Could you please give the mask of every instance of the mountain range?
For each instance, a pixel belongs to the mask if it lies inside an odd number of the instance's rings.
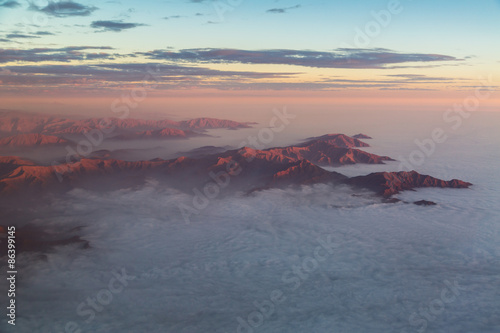
[[[207,129],[227,129],[234,130],[251,127],[254,123],[211,118],[199,118],[181,121],[175,121],[166,119],[160,120],[105,118],[74,119],[55,116],[51,116],[27,113],[11,112],[0,112],[0,146],[19,147],[37,147],[41,145],[68,143],[80,139],[87,133],[92,133],[96,131],[101,131],[106,139],[120,140],[143,139],[157,139],[186,138],[203,135]]]
[[[212,182],[227,182],[231,189],[248,192],[267,188],[320,183],[345,184],[358,188],[368,189],[383,197],[389,197],[402,191],[421,187],[466,188],[473,184],[458,180],[444,181],[412,171],[408,172],[384,172],[349,178],[337,172],[324,170],[320,165],[329,166],[357,163],[381,163],[392,160],[388,157],[371,154],[358,150],[352,146],[367,146],[363,142],[341,134],[331,134],[308,139],[305,143],[295,146],[259,150],[248,147],[208,155],[198,158],[181,157],[169,160],[157,159],[133,162],[106,158],[105,154],[95,158],[85,158],[73,163],[67,163],[51,166],[38,165],[31,161],[14,157],[0,157],[0,193],[40,193],[53,190],[67,190],[77,187],[108,190],[128,187],[143,184],[146,178],[153,177],[175,188],[189,192],[192,188],[201,188]]]

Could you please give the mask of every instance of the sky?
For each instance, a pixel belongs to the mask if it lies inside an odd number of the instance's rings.
[[[109,105],[113,99],[132,94],[146,109],[157,110],[159,104],[200,108],[208,103],[259,104],[265,101],[272,104],[334,104],[345,109],[418,109],[441,110],[474,94],[475,88],[488,89],[495,92],[481,104],[481,110],[498,111],[499,102],[496,92],[500,75],[499,45],[498,41],[500,0],[471,1],[390,0],[354,1],[284,0],[264,1],[254,0],[94,1],[0,0],[0,92],[3,108],[18,109],[82,106],[92,109]]]

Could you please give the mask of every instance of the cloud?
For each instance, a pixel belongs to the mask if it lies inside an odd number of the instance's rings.
[[[267,10],[266,12],[269,13],[277,14],[281,14],[285,13],[290,10],[299,8],[302,6],[300,5],[294,5],[296,6],[281,8],[275,8]]]
[[[157,90],[181,89],[190,88],[208,88],[226,91],[231,90],[243,91],[247,90],[294,91],[301,90],[316,91],[327,90],[377,88],[396,89],[408,83],[405,79],[387,81],[379,80],[326,79],[322,81],[310,82],[290,82],[298,73],[246,72],[215,70],[207,68],[172,65],[164,65],[157,63],[125,63],[121,64],[101,64],[69,66],[65,65],[19,66],[8,66],[9,71],[0,77],[6,84],[27,86],[54,85],[71,85],[81,83],[89,85],[91,83],[106,89],[122,88],[128,86],[132,87],[138,83],[144,81],[148,73],[156,72],[155,77],[150,77],[146,80],[157,84]],[[273,79],[287,79],[286,82],[273,82]],[[86,54],[88,60],[92,55]],[[417,85],[416,89],[421,90]]]
[[[34,66],[30,65],[18,66],[9,66],[8,69],[10,73],[33,75],[59,75],[67,77],[72,75],[77,76],[81,76],[98,77],[102,79],[113,81],[136,81],[142,79],[148,72],[156,72],[155,76],[159,79],[168,79],[174,77],[185,77],[189,76],[196,77],[230,77],[253,78],[287,78],[296,73],[268,73],[237,71],[230,71],[216,70],[199,67],[189,67],[173,65],[165,65],[157,63],[121,63],[119,64],[110,64],[76,65],[72,66],[62,65],[56,65]],[[85,57],[94,56],[98,53],[90,54],[86,52]]]
[[[46,14],[58,17],[83,16],[88,16],[94,11],[99,8],[92,6],[87,6],[76,2],[70,1],[60,1],[58,2],[49,2],[48,6],[42,7],[37,6],[33,3],[30,3],[30,9],[42,12]]]
[[[40,38],[39,36],[29,35],[16,33],[12,33],[5,36],[10,39],[21,38]]]
[[[24,50],[20,49],[0,49],[0,63],[17,62],[40,62],[44,61],[61,62],[68,62],[74,60],[85,60],[88,54],[82,51],[91,49],[98,50],[111,50],[111,47],[102,47],[80,46],[78,47],[52,48],[37,48]],[[108,53],[108,58],[111,60],[114,56]]]
[[[323,79],[321,82],[326,83],[333,83],[337,84],[342,83],[347,85],[351,85],[368,84],[374,87],[385,85],[388,86],[394,86],[398,87],[402,86],[409,85],[413,87],[418,84],[419,85],[427,84],[444,83],[459,83],[463,81],[468,81],[468,79],[464,79],[447,77],[431,77],[423,75],[385,75],[386,77],[390,77],[390,80],[381,79],[371,80],[362,80],[362,81],[354,79],[330,78]]]
[[[262,90],[286,91],[303,90],[314,91],[348,89],[428,89],[435,84],[450,84],[459,85],[463,83],[461,78],[433,77],[414,74],[396,74],[370,80],[355,80],[344,77],[324,76],[315,80],[300,78],[303,73],[296,71],[288,71],[284,73],[259,71],[218,70],[189,64],[237,63],[262,64],[279,64],[326,68],[391,68],[385,65],[400,61],[437,61],[448,56],[417,54],[402,54],[382,49],[366,50],[325,52],[288,50],[275,50],[253,51],[218,49],[175,50],[171,49],[158,50],[144,53],[120,54],[110,52],[111,47],[80,46],[61,48],[38,48],[25,50],[15,49],[0,49],[0,63],[19,62],[26,64],[16,66],[9,65],[8,69],[14,74],[7,77],[0,75],[0,79],[5,83],[3,91],[7,85],[23,85],[26,90],[43,85],[51,85],[55,88],[75,89],[76,84],[82,83],[80,92],[85,93],[85,89],[97,89],[101,92],[109,92],[131,86],[144,80],[148,72],[157,71],[154,79],[147,79],[158,84],[158,90],[175,89]],[[123,63],[84,63],[97,60],[110,61],[121,57]],[[68,66],[56,63],[64,63],[81,60],[81,64]],[[32,66],[25,63],[50,62],[51,66],[43,64]],[[165,60],[175,62],[168,64],[161,63]],[[376,53],[378,57],[368,56]],[[91,81],[95,88],[89,86]],[[141,63],[143,57],[147,58]]]
[[[51,86],[59,91],[65,90],[73,93],[77,88],[79,94],[94,89],[100,93],[137,86],[137,82],[144,82],[153,83],[157,86],[157,90],[188,89],[195,87],[202,87],[227,90],[232,86],[236,89],[248,89],[242,86],[246,81],[264,79],[287,79],[294,73],[269,73],[247,72],[214,70],[206,68],[171,65],[164,65],[156,63],[122,63],[118,64],[69,65],[40,65],[8,66],[4,72],[0,72],[0,79],[6,84],[0,89],[14,92],[19,91],[19,86],[23,87],[23,92],[43,86]],[[99,58],[99,53],[87,54],[83,55],[87,59]],[[109,54],[104,54],[103,58],[108,58]],[[154,77],[149,73],[155,73]]]
[[[91,325],[118,333],[143,324],[151,332],[179,331],[200,332],[238,331],[237,317],[245,318],[259,310],[254,304],[268,304],[272,290],[279,290],[284,301],[274,308],[279,314],[262,322],[261,331],[292,332],[298,327],[307,327],[310,332],[344,331],[385,332],[410,326],[408,319],[421,305],[431,309],[440,295],[445,281],[467,288],[453,304],[447,304],[445,313],[432,322],[434,328],[446,328],[450,332],[476,331],[476,327],[493,327],[496,321],[491,308],[498,304],[498,294],[492,291],[498,283],[497,238],[478,235],[478,225],[469,221],[482,213],[460,205],[460,201],[443,193],[432,195],[448,204],[432,209],[402,204],[384,205],[358,192],[326,186],[306,186],[296,190],[267,190],[248,195],[239,194],[211,200],[203,214],[193,216],[192,225],[186,226],[178,209],[179,204],[191,205],[192,196],[150,182],[142,187],[105,193],[76,189],[64,195],[50,195],[47,204],[33,205],[28,212],[22,205],[2,210],[2,217],[7,216],[16,223],[31,221],[55,233],[82,226],[80,235],[91,243],[87,251],[67,246],[54,248],[44,261],[35,256],[19,256],[20,264],[33,270],[22,286],[27,291],[18,295],[27,318],[18,323],[20,331],[63,331],[67,322],[76,321],[84,328],[86,317],[74,315],[78,305],[108,287],[114,269],[124,268],[128,275],[136,277],[121,292],[113,296],[112,303],[94,317]],[[489,215],[483,213],[488,226],[495,225],[498,209],[488,202]],[[468,244],[475,241],[482,246],[475,251]],[[418,191],[407,194],[420,199],[423,193]],[[35,295],[44,301],[31,301],[30,295]],[[472,301],[475,307],[474,316],[469,315]],[[325,250],[316,252],[318,245],[327,246]],[[453,280],[458,273],[464,274],[458,281]],[[323,256],[320,262],[315,260],[316,254]],[[465,193],[457,199],[468,200]]]
[[[102,28],[104,32],[105,31],[110,31],[119,32],[126,29],[129,29],[141,26],[145,26],[145,24],[133,23],[125,23],[121,21],[113,21],[105,20],[103,21],[96,21],[92,22],[91,27],[97,29]]]
[[[30,65],[8,66],[11,74],[7,75],[0,75],[0,79],[7,85],[21,85],[28,89],[43,85],[52,85],[60,88],[67,84],[66,89],[75,89],[71,85],[82,83],[88,88],[81,87],[79,92],[85,92],[85,88],[91,89],[90,82],[102,92],[129,87],[145,80],[149,73],[156,72],[154,79],[150,76],[146,81],[154,82],[158,86],[157,90],[186,89],[198,88],[203,89],[234,90],[245,90],[294,91],[298,90],[319,91],[347,89],[431,89],[433,84],[451,84],[460,85],[462,80],[457,78],[437,77],[409,74],[384,75],[384,78],[369,80],[358,80],[341,77],[326,77],[316,80],[297,81],[303,73],[297,72],[276,73],[272,72],[221,70],[177,64],[163,64],[159,62],[150,62],[142,63],[106,63],[71,65]],[[12,62],[16,61],[33,62],[49,61],[66,62],[74,60],[86,61],[97,60],[112,60],[120,57],[124,59],[128,56],[133,59],[133,55],[122,55],[105,52],[110,48],[73,47],[58,49],[40,49],[24,50],[0,49],[0,62]]]
[[[423,88],[381,88],[378,90],[396,91],[436,91],[439,89]]]
[[[21,4],[19,2],[15,1],[6,1],[1,3],[0,2],[0,7],[11,8],[16,8],[21,6]]]
[[[38,36],[47,35],[55,35],[54,33],[46,31],[39,31],[34,34],[36,35],[40,35]]]
[[[173,15],[171,16],[163,17],[163,19],[167,20],[172,19],[176,19],[184,17],[180,15]]]
[[[158,68],[160,77],[162,75],[192,75],[196,76],[200,75],[207,76],[233,76],[237,75],[249,77],[285,77],[296,73],[264,73],[240,71],[229,71],[217,70],[200,67],[191,67],[175,65],[168,65],[156,63],[121,63],[119,64],[101,64],[95,65],[95,67],[108,69],[114,72],[120,70],[129,73],[135,72],[142,73],[146,73],[153,68]]]
[[[219,49],[210,48],[204,49],[185,49],[177,51],[156,50],[139,54],[144,55],[149,58],[158,60],[183,61],[197,63],[230,63],[253,64],[274,64],[321,68],[384,68],[388,65],[401,63],[424,62],[456,61],[461,60],[451,56],[436,54],[406,53],[400,53],[390,50],[377,48],[373,49],[340,49],[330,52],[303,50],[277,49],[263,50]]]
[[[464,81],[471,80],[469,79],[461,79],[445,77],[432,77],[424,75],[412,74],[394,74],[390,75],[386,75],[387,77],[396,78],[400,78],[404,80],[402,82],[406,81],[419,82],[419,83],[426,82],[445,82]]]
[[[0,41],[7,42],[12,42],[16,39],[27,39],[42,38],[39,36],[45,36],[54,35],[56,34],[46,31],[42,31],[36,32],[32,34],[25,34],[18,31],[12,31],[12,32],[6,35],[5,37],[9,39],[1,39]]]

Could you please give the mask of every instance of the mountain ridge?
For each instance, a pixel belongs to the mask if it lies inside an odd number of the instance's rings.
[[[57,145],[68,144],[72,142],[70,141],[56,136],[34,133],[27,134],[19,134],[7,137],[0,139],[0,146],[19,147],[29,147],[40,146]]]

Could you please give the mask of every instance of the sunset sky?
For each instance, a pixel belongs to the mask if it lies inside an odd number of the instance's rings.
[[[337,103],[345,108],[403,109],[410,107],[440,110],[471,95],[477,87],[497,90],[500,71],[498,33],[500,29],[500,0],[471,1],[389,0],[360,1],[278,0],[272,1],[248,0],[92,1],[0,0],[0,96],[3,101],[2,108],[31,109],[36,105],[61,103],[65,105],[109,105],[109,101],[133,90],[147,87],[150,103],[181,103],[188,100],[193,107],[218,99],[257,102],[265,100],[282,103],[291,100],[303,103]],[[480,108],[485,111],[498,111],[498,96],[495,92]]]

